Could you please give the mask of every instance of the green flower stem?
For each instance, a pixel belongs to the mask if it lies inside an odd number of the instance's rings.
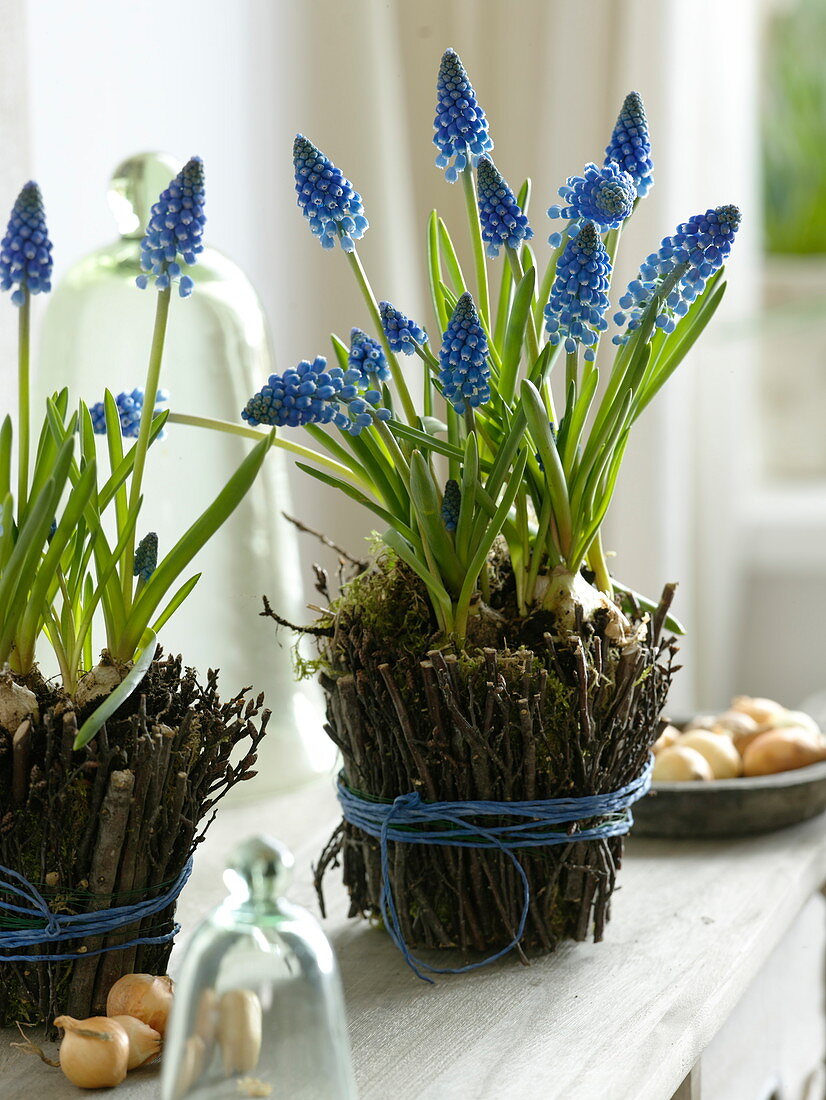
[[[568,405],[566,412],[573,409],[576,402],[577,394],[578,372],[578,351],[566,352],[566,405]]]
[[[171,295],[171,286],[158,292],[154,329],[144,392],[144,398],[130,486],[129,513],[136,512],[140,498],[151,427],[159,384]],[[135,531],[128,541],[121,562],[121,585],[127,605],[131,603],[135,541]]]
[[[395,438],[388,428],[385,422],[377,418],[373,412],[373,423],[377,430],[379,436],[386,448],[391,462],[401,477],[408,492],[410,487],[410,466],[403,454]]]
[[[25,289],[23,305],[19,308],[18,341],[18,526],[27,506],[29,463],[30,435],[30,293]]]
[[[490,332],[490,308],[486,261],[474,185],[473,171],[469,162],[461,173],[464,194],[476,270],[479,312],[480,318],[486,330]]]
[[[598,589],[609,596],[613,596],[613,584],[607,564],[601,537],[601,530],[598,529],[587,555],[588,565],[595,574],[596,582]]]
[[[363,490],[374,493],[374,486],[346,466],[314,450],[281,438],[276,435],[272,445],[329,470],[337,476],[348,480]],[[221,420],[178,413],[170,413],[167,423],[175,423],[223,432],[258,441],[268,434],[255,428]]]
[[[532,551],[529,558],[529,566],[524,587],[524,598],[528,607],[533,605],[540,564],[547,553],[552,565],[558,564],[556,548],[550,536],[550,531],[553,511],[552,506],[552,499],[550,493],[544,493],[539,518],[539,524]]]
[[[534,310],[529,308],[526,325],[526,329],[529,353],[534,365],[538,359],[540,354],[539,341]],[[514,275],[514,281],[517,285],[524,276],[524,270],[518,252],[510,247],[505,247],[509,262]]]
[[[544,309],[549,300],[558,262],[567,244],[568,238],[568,232],[567,228],[562,232],[560,245],[552,253],[540,284],[535,313],[537,324],[541,326],[544,316]]]
[[[431,370],[438,370],[439,363],[432,354],[426,348],[417,344],[415,347],[416,353],[422,361],[425,367],[423,381],[423,400],[424,416],[433,416],[433,387],[431,375]]]
[[[393,379],[397,388],[407,421],[412,427],[418,424],[418,416],[407,386],[402,369],[397,358],[390,348],[383,327],[377,301],[366,275],[355,247],[351,252],[346,253],[348,260],[353,271],[385,351]]]

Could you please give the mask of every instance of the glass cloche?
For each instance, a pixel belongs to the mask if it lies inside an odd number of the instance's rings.
[[[161,1100],[236,1100],[240,1096],[268,1097],[275,1100],[356,1100],[340,980],[333,951],[313,916],[283,898],[294,857],[280,842],[259,835],[239,845],[223,878],[230,894],[194,932],[179,969],[163,1058]]]
[[[199,555],[192,570],[204,573],[194,592],[163,631],[162,643],[204,674],[210,667],[221,669],[221,693],[228,696],[246,686],[265,693],[274,713],[260,752],[258,790],[290,787],[331,766],[332,755],[312,688],[295,685],[289,646],[276,641],[273,624],[259,617],[264,593],[280,613],[295,622],[302,618],[302,581],[295,532],[281,514],[291,510],[283,455],[273,450],[259,478],[221,533]],[[90,404],[102,400],[104,388],[128,392],[143,384],[152,335],[156,294],[137,290],[140,244],[152,203],[182,165],[166,154],[145,153],[119,164],[110,182],[108,198],[120,233],[119,239],[81,259],[63,276],[52,296],[41,333],[37,385],[41,399],[66,385]],[[172,411],[236,421],[248,397],[274,369],[266,322],[257,294],[240,268],[215,248],[205,247],[194,273],[196,288],[190,299],[171,303],[162,376]],[[168,548],[196,518],[248,452],[249,440],[184,425],[169,425],[164,439],[152,446],[145,479],[146,498],[141,523]],[[187,507],[180,507],[182,481]],[[173,482],[177,484],[175,493],[163,492]]]

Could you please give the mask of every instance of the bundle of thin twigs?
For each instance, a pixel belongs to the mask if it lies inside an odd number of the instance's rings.
[[[582,796],[616,791],[640,774],[657,733],[674,666],[675,642],[661,633],[674,588],[668,585],[655,615],[635,620],[643,625],[638,639],[622,646],[609,639],[599,621],[579,624],[575,633],[561,640],[542,619],[520,626],[531,642],[457,653],[442,648],[415,655],[399,648],[400,638],[379,638],[356,600],[337,605],[334,625],[320,647],[328,666],[320,677],[327,696],[327,731],[343,754],[345,783],[361,794],[387,801],[414,790],[428,801],[518,801]],[[390,880],[404,938],[409,946],[489,951],[514,938],[525,897],[513,863],[500,851],[390,843]],[[624,845],[621,837],[578,842],[574,824],[568,845],[520,850],[517,854],[530,884],[530,912],[520,949],[523,955],[552,951],[561,939],[602,938]],[[348,823],[341,822],[320,859],[316,879],[318,893],[327,866],[341,860],[353,915],[378,916],[382,882],[379,842]]]
[[[245,692],[222,704],[217,693],[217,672],[210,671],[203,687],[193,672],[172,656],[154,661],[139,690],[109,719],[86,749],[75,753],[72,748],[78,725],[86,716],[46,683],[29,684],[39,697],[40,721],[24,721],[12,737],[0,732],[0,863],[19,872],[36,885],[54,913],[93,912],[162,895],[176,879],[214,817],[216,803],[235,784],[253,777],[257,748],[270,717],[261,697],[250,699]],[[172,930],[175,903],[157,915],[93,940],[44,944],[26,952],[42,955],[42,963],[4,962],[0,951],[0,1023],[49,1022],[61,1011],[81,1019],[102,1012],[109,987],[123,974],[134,971],[164,973],[172,942],[113,950],[76,961],[49,962],[49,955],[114,947],[140,936],[158,936]]]

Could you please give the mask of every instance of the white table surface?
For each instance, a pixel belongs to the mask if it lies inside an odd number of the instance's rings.
[[[630,840],[614,900],[613,913],[603,944],[571,944],[525,968],[512,958],[464,975],[440,977],[433,987],[413,976],[385,933],[346,916],[346,897],[335,869],[328,874],[326,930],[337,952],[345,984],[354,1062],[362,1100],[669,1100],[807,900],[826,881],[826,817],[772,834],[743,840],[691,842]],[[288,842],[298,857],[291,898],[317,912],[310,869],[338,816],[330,780],[322,780],[299,792],[223,809],[197,856],[193,875],[178,907],[185,930],[224,895],[220,874],[228,851],[238,839],[257,831],[268,831]],[[9,1048],[15,1036],[7,1031],[0,1038],[0,1098],[22,1100],[48,1095],[51,1100],[81,1096],[59,1073]],[[124,1100],[153,1100],[158,1094],[157,1072],[137,1071],[115,1093]]]

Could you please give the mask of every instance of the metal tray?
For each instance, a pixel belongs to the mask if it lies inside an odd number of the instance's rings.
[[[797,770],[766,776],[724,780],[653,783],[650,793],[633,806],[634,826],[632,832],[635,836],[676,838],[733,837],[768,832],[807,820],[826,810],[826,762],[819,762]]]

